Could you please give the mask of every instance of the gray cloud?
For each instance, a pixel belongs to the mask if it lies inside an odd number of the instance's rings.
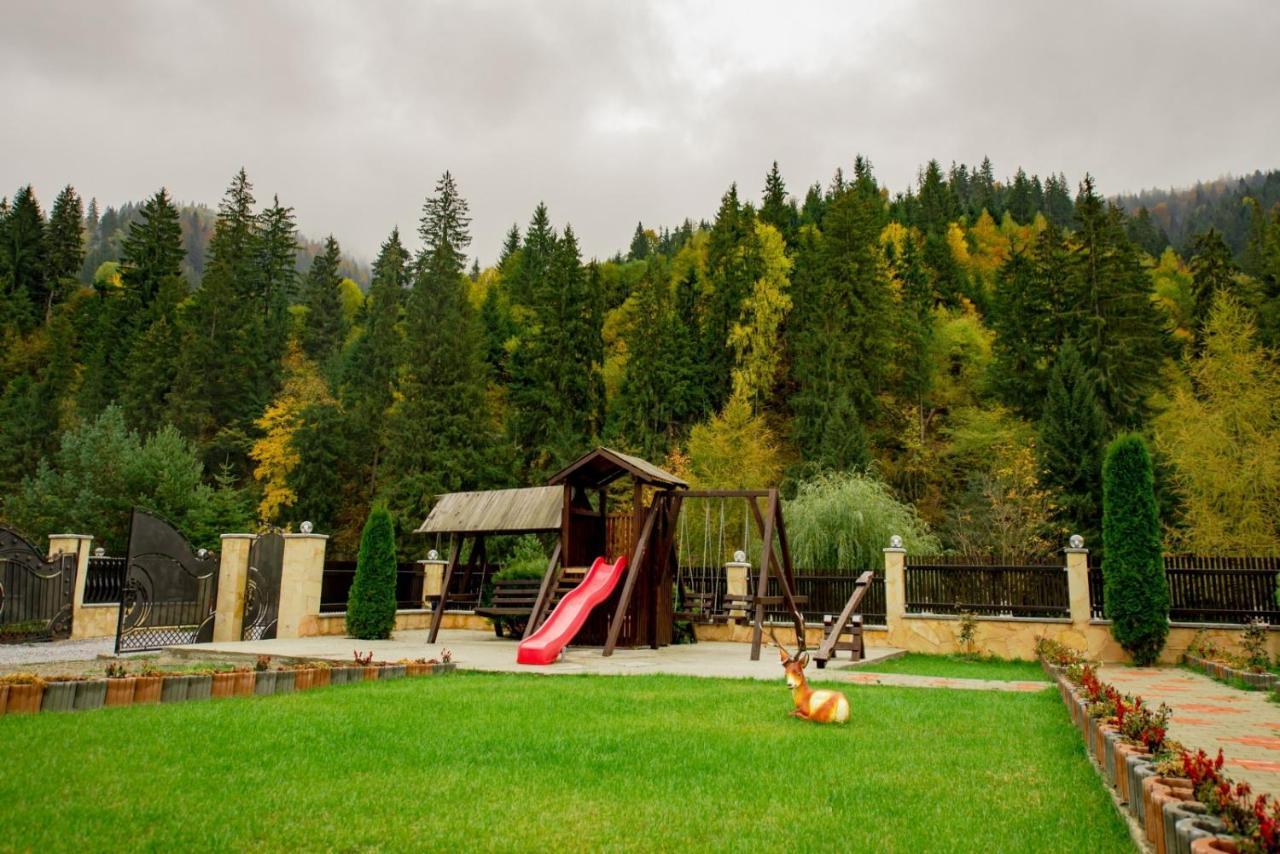
[[[31,180],[46,203],[67,181],[106,204],[141,198],[164,183],[180,199],[215,203],[238,166],[246,166],[262,200],[278,193],[311,237],[334,232],[349,250],[369,258],[394,224],[411,234],[423,199],[442,170],[451,168],[472,204],[476,253],[491,262],[510,222],[525,223],[537,201],[546,201],[556,223],[572,222],[588,254],[606,255],[627,243],[636,218],[655,225],[711,215],[730,181],[755,198],[769,163],[776,157],[794,193],[865,152],[893,190],[904,189],[927,158],[975,162],[989,153],[999,173],[1064,171],[1073,180],[1089,169],[1107,193],[1277,166],[1280,5],[1271,2],[983,3],[765,3],[441,2],[20,2],[9,2],[0,21],[0,86],[7,126],[0,140],[0,193]]]

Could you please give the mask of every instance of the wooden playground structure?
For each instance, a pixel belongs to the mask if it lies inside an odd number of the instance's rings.
[[[644,460],[600,446],[553,475],[545,487],[444,494],[416,532],[450,540],[439,599],[434,602],[429,642],[435,643],[447,607],[472,607],[483,616],[524,620],[523,637],[528,638],[548,619],[559,600],[582,580],[586,565],[606,553],[606,525],[611,497],[615,505],[627,502],[619,480],[630,479],[630,523],[623,556],[629,558],[625,574],[607,599],[593,611],[573,640],[575,646],[599,646],[607,657],[619,646],[657,649],[672,643],[678,613],[675,600],[685,594],[679,583],[681,514],[687,502],[741,503],[744,541],[750,528],[759,539],[755,577],[749,580],[747,595],[734,597],[733,608],[752,625],[750,659],[759,660],[764,638],[766,608],[784,608],[794,623],[797,648],[805,649],[804,620],[802,616],[778,490],[693,490],[680,478]],[[556,535],[556,542],[541,583],[499,583],[491,605],[482,608],[475,576],[486,572],[486,538],[520,534]],[[832,634],[831,649],[824,641],[820,662],[850,642],[839,640],[848,632],[856,634],[857,651],[861,650],[860,622],[854,631],[853,613],[870,580],[864,577]],[[771,578],[779,592],[769,592]]]

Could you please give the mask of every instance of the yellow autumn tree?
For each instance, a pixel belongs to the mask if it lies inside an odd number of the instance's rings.
[[[1206,326],[1204,350],[1189,363],[1190,384],[1175,389],[1171,405],[1157,421],[1157,443],[1172,464],[1174,481],[1183,499],[1183,526],[1170,532],[1171,547],[1199,553],[1264,555],[1280,554],[1280,366],[1256,341],[1256,331],[1250,312],[1228,294],[1220,293],[1214,300]]]
[[[301,413],[308,405],[333,403],[328,386],[313,362],[307,359],[294,340],[283,360],[285,375],[281,390],[256,423],[264,435],[253,444],[250,455],[256,464],[253,477],[262,485],[262,497],[258,507],[259,520],[264,526],[274,523],[284,509],[293,505],[297,497],[289,485],[289,476],[300,460],[291,440],[301,424]]]
[[[746,401],[754,412],[767,399],[777,378],[782,358],[780,331],[783,320],[793,304],[789,293],[792,262],[787,255],[782,235],[772,226],[757,220],[755,230],[762,273],[755,283],[752,292],[742,303],[742,322],[735,322],[730,330],[729,343],[735,354],[735,366],[732,377],[733,395]]]

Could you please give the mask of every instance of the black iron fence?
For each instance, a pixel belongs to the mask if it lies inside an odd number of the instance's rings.
[[[333,561],[325,561],[322,575],[320,613],[341,613],[346,611],[350,589],[355,577],[356,561]],[[398,610],[413,610],[423,608],[423,590],[424,578],[421,565],[414,563],[399,563],[396,569],[396,601]]]
[[[859,573],[845,573],[833,571],[820,571],[809,573],[796,573],[796,595],[808,599],[799,608],[807,624],[822,625],[825,615],[838,616],[854,590]],[[725,612],[724,599],[727,588],[727,575],[723,566],[701,567],[681,566],[678,575],[678,585],[690,591],[711,596],[710,613],[721,613]],[[886,620],[883,570],[877,570],[859,610],[866,625],[884,625]],[[766,609],[766,620],[790,623],[792,617],[782,604]],[[777,578],[770,576],[767,595],[774,596],[782,595]],[[748,579],[748,590],[753,590],[758,577],[753,567]]]
[[[77,566],[74,555],[59,555],[48,559],[16,531],[0,526],[0,642],[43,640],[69,636],[71,627],[72,607]]]
[[[84,604],[118,604],[121,600],[121,593],[128,562],[126,557],[95,556],[89,557],[86,575],[84,593]]]
[[[905,572],[906,613],[957,614],[969,611],[975,615],[1032,618],[1069,618],[1070,612],[1067,572],[1062,564],[996,556],[922,556],[909,555]]]
[[[1188,555],[1166,555],[1163,560],[1170,597],[1169,618],[1172,622],[1242,624],[1258,619],[1280,626],[1280,606],[1276,601],[1277,583],[1280,579],[1280,558]],[[1104,618],[1104,578],[1101,566],[1091,560],[1089,575],[1091,611],[1094,619]]]

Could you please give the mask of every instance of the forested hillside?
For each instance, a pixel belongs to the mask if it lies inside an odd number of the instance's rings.
[[[991,164],[924,167],[912,188],[898,193],[880,184],[865,158],[822,185],[790,189],[775,163],[759,193],[730,186],[711,217],[663,229],[638,225],[626,252],[606,260],[584,259],[571,226],[540,205],[509,232],[497,263],[481,269],[469,256],[470,220],[464,192],[447,172],[426,198],[415,242],[391,227],[362,291],[336,238],[305,248],[282,201],[259,202],[244,171],[235,175],[216,211],[177,207],[163,189],[139,205],[98,213],[67,186],[46,211],[31,186],[20,188],[0,206],[0,298],[4,299],[0,463],[3,517],[36,535],[63,529],[90,530],[115,551],[123,546],[125,510],[136,502],[162,512],[206,544],[221,531],[313,523],[349,555],[371,503],[385,498],[396,517],[404,552],[428,548],[408,536],[441,491],[535,483],[599,441],[666,464],[702,487],[782,486],[812,503],[856,500],[931,548],[1044,554],[1078,531],[1099,546],[1102,447],[1118,432],[1137,430],[1153,439],[1169,548],[1259,554],[1280,550],[1280,378],[1271,350],[1280,344],[1280,177],[1275,173],[1109,203],[1088,176],[1074,185],[1064,175],[995,177]]]

